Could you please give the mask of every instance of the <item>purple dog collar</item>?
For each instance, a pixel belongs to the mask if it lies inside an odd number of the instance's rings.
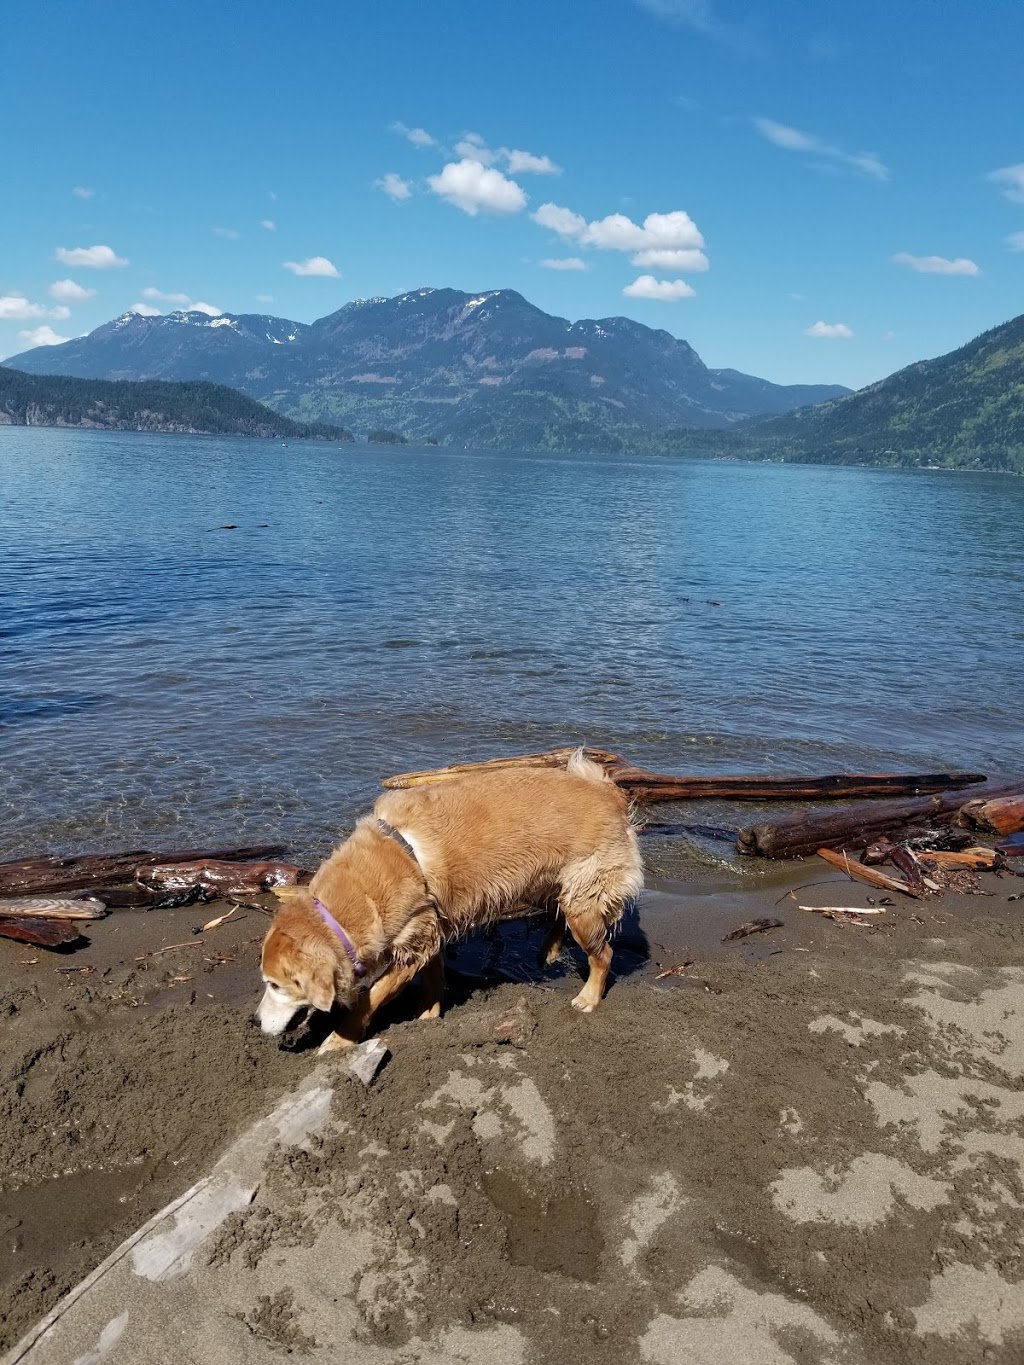
[[[353,966],[354,972],[357,978],[364,975],[366,969],[360,961],[356,950],[347,934],[328,909],[317,897],[312,896],[313,903],[324,922],[338,937]]]

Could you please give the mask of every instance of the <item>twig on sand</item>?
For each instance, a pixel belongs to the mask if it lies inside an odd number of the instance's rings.
[[[776,918],[763,917],[746,922],[724,935],[722,943],[744,938],[757,933],[766,932],[775,928],[784,927],[784,922]]]

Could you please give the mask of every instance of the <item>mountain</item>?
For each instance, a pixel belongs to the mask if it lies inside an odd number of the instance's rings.
[[[296,422],[227,387],[204,382],[115,381],[32,375],[0,366],[0,425],[51,426],[268,437],[311,438],[351,442],[351,434],[339,428]]]
[[[852,394],[783,415],[743,422],[724,433],[710,433],[705,441],[684,430],[668,440],[665,447],[696,452],[791,459],[803,462],[976,468],[1024,473],[1024,314],[989,331],[947,355],[917,363]]]
[[[358,300],[309,325],[263,315],[208,316],[194,312],[148,317],[129,312],[80,339],[14,356],[5,363],[29,372],[126,379],[204,379],[234,387],[301,421],[342,421],[364,432],[377,427],[402,431],[406,436],[494,446],[618,449],[643,446],[652,433],[674,427],[724,427],[754,414],[779,413],[849,392],[840,386],[780,386],[731,370],[710,370],[687,342],[622,317],[572,322],[545,313],[511,289],[472,295],[450,289],[421,289],[389,299]]]

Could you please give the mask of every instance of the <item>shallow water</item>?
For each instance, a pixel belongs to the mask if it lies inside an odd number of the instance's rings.
[[[1001,476],[610,458],[351,448],[236,440],[0,428],[0,750],[0,853],[284,837],[305,854],[321,853],[388,772],[584,740],[645,764],[686,772],[817,772],[966,766],[995,774],[1019,769],[1024,748],[1024,481]]]

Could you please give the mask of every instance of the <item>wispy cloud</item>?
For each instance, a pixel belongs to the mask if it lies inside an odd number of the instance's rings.
[[[759,134],[774,145],[785,150],[804,153],[831,163],[845,166],[866,176],[882,181],[889,180],[890,171],[875,153],[865,151],[850,153],[828,142],[815,134],[806,132],[770,119],[758,117],[751,121]]]
[[[91,200],[95,195],[95,190],[91,187],[80,185],[75,185],[72,189],[72,194],[77,197],[84,200]]]
[[[565,239],[582,245],[631,254],[632,263],[640,268],[701,272],[708,269],[708,260],[703,250],[705,240],[693,220],[685,211],[679,210],[664,214],[651,213],[639,225],[624,214],[615,214],[590,222],[570,209],[551,203],[544,203],[532,215],[534,221]]]
[[[179,292],[165,292],[151,286],[142,290],[143,298],[152,301],[159,301],[173,304],[183,311],[194,311],[201,312],[214,317],[221,315],[222,310],[216,306],[202,301],[195,301],[188,294]],[[161,310],[155,309],[144,309],[136,308],[135,311],[144,312],[144,315],[153,315]]]
[[[647,274],[639,277],[623,288],[622,293],[627,297],[666,302],[674,302],[684,298],[695,297],[695,292],[687,282],[681,279],[671,280],[658,280],[654,276]]]
[[[853,337],[853,330],[844,323],[827,323],[823,321],[818,321],[804,330],[804,336],[821,339],[848,339]]]
[[[403,137],[416,147],[423,148],[435,147],[439,144],[436,139],[421,127],[410,127],[399,121],[394,121],[389,126],[391,131]]]
[[[892,256],[893,263],[901,265],[920,273],[954,276],[977,276],[981,274],[980,267],[970,258],[958,258],[950,259],[935,255],[925,256],[916,256],[903,251]]]
[[[1005,240],[1007,245],[1011,251],[1018,252],[1024,252],[1024,231],[1013,233],[1007,236]]]
[[[61,305],[51,308],[32,302],[23,295],[11,295],[0,296],[0,321],[22,321],[40,318],[51,318],[57,320],[64,320],[70,316],[69,308]]]
[[[340,273],[333,263],[327,258],[323,256],[314,256],[301,261],[284,261],[282,266],[296,276],[308,277],[340,278]]]
[[[264,230],[273,232],[276,231],[276,223],[274,220],[266,219],[261,220],[260,225]]]
[[[752,56],[758,54],[759,48],[748,28],[725,21],[719,16],[710,0],[636,0],[637,6],[657,18],[674,26],[687,29],[705,38],[724,44],[739,55]]]
[[[43,325],[34,329],[19,331],[18,336],[27,343],[27,349],[32,349],[37,347],[58,345],[66,342],[71,339],[57,333],[48,325]]]
[[[477,161],[486,166],[502,164],[511,175],[519,173],[549,175],[560,175],[563,169],[547,155],[539,155],[525,150],[502,147],[492,149],[478,132],[467,132],[456,142],[454,150],[460,157]]]
[[[95,288],[87,288],[70,279],[54,281],[48,288],[47,293],[53,298],[62,303],[83,302],[96,296],[98,292]]]
[[[241,237],[239,231],[233,228],[227,227],[216,226],[211,229],[214,235],[223,239],[230,240],[237,240]]]
[[[428,185],[433,193],[471,216],[477,216],[481,211],[499,215],[517,213],[526,207],[527,196],[520,186],[493,167],[486,166],[478,159],[464,158],[460,161],[446,164],[440,174],[428,177]]]
[[[262,293],[255,296],[255,297],[258,302],[268,304],[273,302],[273,295]]]
[[[162,314],[160,309],[150,304],[142,302],[136,302],[131,306],[130,311],[144,317],[155,316],[161,316]]]
[[[540,265],[544,268],[557,271],[587,271],[589,267],[588,263],[579,257],[567,257],[563,258],[545,258],[540,261]]]
[[[126,258],[119,257],[111,247],[106,245],[96,245],[91,247],[82,247],[70,248],[58,247],[54,253],[54,258],[59,262],[72,267],[99,269],[121,268],[130,265]]]
[[[996,170],[988,174],[987,179],[1001,186],[1003,194],[1013,202],[1024,203],[1024,163],[1016,163]]]
[[[411,197],[412,193],[411,183],[395,173],[389,172],[383,176],[373,181],[373,188],[379,189],[395,202],[401,202]]]

